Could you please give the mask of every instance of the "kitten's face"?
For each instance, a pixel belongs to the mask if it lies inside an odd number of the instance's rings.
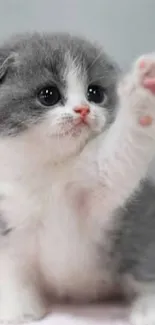
[[[12,136],[18,138],[23,138],[33,142],[38,138],[38,145],[47,146],[48,150],[55,156],[66,156],[74,154],[81,150],[90,139],[103,131],[114,116],[116,101],[115,84],[116,86],[116,71],[114,66],[109,60],[104,53],[97,49],[87,42],[76,38],[72,38],[66,35],[47,35],[42,37],[38,35],[26,36],[7,45],[1,50],[2,64],[4,77],[1,82],[0,89],[0,133],[4,136]],[[11,60],[6,58],[11,54]],[[3,65],[3,59],[7,60]]]

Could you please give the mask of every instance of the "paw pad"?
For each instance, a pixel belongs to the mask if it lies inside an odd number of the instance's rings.
[[[148,89],[153,93],[155,94],[155,78],[148,78],[144,79],[143,83],[144,87]]]
[[[151,116],[147,115],[148,116],[144,116],[139,119],[139,124],[142,126],[146,127],[151,125],[153,121],[153,118]]]
[[[139,63],[139,67],[140,69],[144,69],[146,66],[146,62],[143,60],[142,59]]]

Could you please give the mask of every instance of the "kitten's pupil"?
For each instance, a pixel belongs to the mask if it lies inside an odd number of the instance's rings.
[[[42,105],[47,106],[52,106],[57,104],[61,99],[61,95],[57,87],[55,86],[50,86],[46,87],[43,87],[45,88],[41,89],[38,95],[38,98]]]
[[[103,103],[106,97],[105,92],[105,91],[102,86],[96,85],[91,85],[88,87],[87,96],[87,97],[90,102],[95,102],[93,103],[99,104]]]

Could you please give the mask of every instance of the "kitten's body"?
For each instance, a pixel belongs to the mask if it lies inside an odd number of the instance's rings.
[[[108,244],[109,231],[113,230],[114,224],[109,223],[109,219],[105,217],[99,227],[95,223],[94,217],[102,220],[103,208],[100,206],[97,213],[96,209],[95,198],[97,194],[99,200],[102,200],[102,184],[98,184],[100,180],[95,167],[96,161],[96,148],[93,148],[92,154],[89,148],[77,156],[59,165],[51,165],[44,160],[45,155],[42,148],[41,152],[42,156],[39,155],[39,160],[35,161],[35,157],[31,156],[28,166],[25,163],[26,151],[22,141],[24,152],[18,159],[18,164],[22,156],[23,161],[17,166],[17,162],[11,169],[13,172],[12,176],[8,171],[7,162],[0,164],[1,170],[1,179],[5,177],[6,190],[8,194],[7,200],[4,199],[2,203],[2,210],[7,211],[7,220],[9,227],[14,230],[9,234],[15,243],[18,254],[24,256],[24,264],[30,264],[29,259],[33,256],[31,264],[32,268],[36,267],[36,277],[39,272],[40,280],[47,290],[51,287],[50,292],[55,296],[69,297],[73,299],[92,300],[96,298],[100,295],[109,295],[109,291],[115,282],[113,278],[114,272],[113,266],[109,267],[112,261],[109,255],[111,248],[112,241]],[[16,156],[20,150],[18,146],[14,148],[7,139],[8,154],[5,159],[13,164],[12,157]],[[37,155],[36,148],[33,148],[34,155]],[[15,152],[11,152],[11,146]],[[3,237],[2,241],[7,239]],[[103,250],[100,248],[103,244]],[[91,147],[94,147],[93,142]]]
[[[134,220],[134,213],[131,217],[119,211],[139,186],[140,182],[146,175],[149,163],[152,159],[155,139],[154,125],[144,128],[138,124],[138,119],[147,110],[148,115],[155,118],[154,96],[150,91],[143,88],[141,84],[145,75],[141,74],[137,65],[127,80],[127,89],[121,88],[121,107],[114,122],[112,122],[116,113],[116,72],[115,67],[108,58],[89,43],[63,35],[47,36],[32,35],[5,45],[1,51],[0,130],[0,190],[1,198],[0,277],[0,319],[7,321],[16,321],[40,317],[45,313],[44,295],[49,294],[55,298],[70,298],[74,300],[93,300],[100,297],[106,297],[119,290],[124,292],[124,285],[129,287],[128,291],[142,293],[133,282],[135,265],[131,255],[128,260],[126,252],[134,249],[132,234],[126,242],[126,223],[133,234],[140,214],[138,213],[133,224],[129,221]],[[55,84],[61,95],[57,103],[48,107],[40,102],[40,89]],[[89,85],[99,84],[105,92],[106,99],[97,104],[87,99],[95,90],[91,88],[88,94]],[[85,119],[81,114],[84,105]],[[136,233],[135,247],[137,247],[137,237]],[[98,89],[100,99],[102,95]],[[123,225],[122,220],[127,219]],[[155,240],[147,237],[149,241]]]

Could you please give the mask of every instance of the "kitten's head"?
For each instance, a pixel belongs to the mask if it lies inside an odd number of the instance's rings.
[[[27,34],[16,38],[5,44],[0,50],[0,136],[9,137],[26,141],[37,142],[38,146],[42,146],[48,148],[48,153],[51,152],[51,157],[64,157],[75,154],[81,150],[90,139],[102,132],[113,119],[116,107],[116,92],[117,70],[115,66],[103,51],[84,40],[64,34],[46,34],[42,35],[36,34]]]

